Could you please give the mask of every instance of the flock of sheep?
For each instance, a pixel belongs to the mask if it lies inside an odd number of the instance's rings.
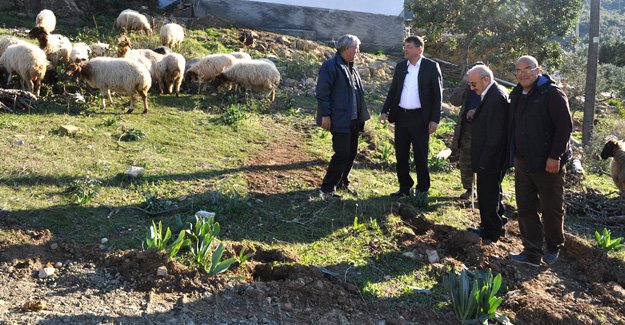
[[[101,94],[101,108],[105,107],[105,97],[111,101],[111,91],[126,94],[132,99],[127,114],[133,111],[137,95],[142,98],[144,107],[143,114],[148,111],[148,92],[153,84],[159,84],[159,93],[174,93],[178,96],[183,79],[211,82],[216,86],[224,84],[247,90],[270,90],[271,100],[275,100],[275,90],[282,78],[273,61],[265,59],[253,60],[245,51],[226,54],[212,54],[203,58],[186,60],[182,55],[172,52],[171,48],[179,48],[184,38],[184,29],[178,24],[172,23],[164,24],[160,30],[160,40],[163,45],[155,49],[131,49],[131,41],[123,34],[119,39],[119,50],[116,57],[110,57],[109,44],[103,43],[95,43],[88,45],[84,43],[72,44],[68,38],[62,35],[52,33],[56,26],[56,17],[52,11],[45,9],[36,16],[35,27],[29,33],[29,37],[38,39],[39,47],[24,40],[9,35],[0,39],[0,69],[8,74],[7,86],[10,82],[13,74],[19,75],[22,88],[39,96],[42,81],[47,71],[54,70],[60,65],[65,68],[67,75],[76,75],[82,78],[89,86],[99,90]],[[152,29],[147,17],[134,10],[126,9],[120,13],[115,23],[116,27],[127,32],[140,31],[151,33]]]

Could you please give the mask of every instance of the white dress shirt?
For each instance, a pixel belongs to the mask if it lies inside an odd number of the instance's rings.
[[[482,92],[481,97],[481,101],[483,101],[485,96],[490,88],[494,83],[494,82],[492,79],[491,81],[486,87],[484,91]]]
[[[399,104],[400,107],[406,109],[414,109],[421,108],[421,103],[419,95],[418,78],[422,56],[413,66],[409,60],[407,62],[407,73],[404,80],[403,87]]]

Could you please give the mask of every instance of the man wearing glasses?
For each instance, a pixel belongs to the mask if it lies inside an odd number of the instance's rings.
[[[391,194],[392,197],[408,197],[414,182],[410,175],[410,167],[409,163],[410,147],[412,146],[416,168],[417,178],[416,192],[427,195],[430,185],[430,179],[428,167],[428,156],[429,136],[436,131],[439,122],[442,105],[442,76],[439,65],[434,61],[423,57],[424,42],[422,38],[417,36],[410,36],[405,39],[403,49],[406,60],[399,62],[396,66],[391,85],[380,116],[381,123],[388,121],[395,124],[394,136],[397,165],[397,173],[399,184],[399,190]]]
[[[476,65],[467,72],[467,80],[470,87],[480,98],[480,103],[475,112],[472,123],[471,152],[471,163],[473,171],[477,173],[477,189],[481,223],[479,228],[469,230],[480,235],[484,241],[496,242],[501,237],[505,235],[506,218],[502,215],[499,208],[501,200],[501,183],[507,164],[507,129],[509,105],[507,90],[496,83],[491,69],[485,65]]]
[[[510,258],[514,261],[538,267],[542,259],[549,265],[555,263],[564,244],[563,226],[564,212],[564,165],[570,159],[571,151],[569,142],[572,130],[572,120],[567,98],[563,91],[550,76],[542,74],[537,60],[531,56],[522,56],[517,60],[515,73],[518,83],[510,95],[511,103],[510,107],[511,123],[511,153],[514,159],[515,173],[515,187],[519,224],[524,250],[519,254],[511,254]]]

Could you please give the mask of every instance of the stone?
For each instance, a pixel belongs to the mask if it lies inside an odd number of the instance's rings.
[[[291,311],[293,309],[293,305],[290,303],[284,303],[282,306],[282,310],[287,311]]]
[[[215,212],[211,212],[203,210],[200,210],[195,213],[195,214],[197,217],[204,218],[208,218],[215,217]]]
[[[369,80],[371,76],[371,72],[370,69],[366,68],[359,68],[357,69],[359,74],[363,80]]]
[[[407,251],[409,252],[403,252],[402,255],[409,258],[414,259],[416,258],[416,254],[412,251]]]
[[[77,134],[80,130],[78,127],[71,125],[61,125],[59,128],[59,132],[64,135],[73,135]]]
[[[167,275],[167,268],[165,266],[161,266],[157,268],[157,276],[159,277],[163,277]]]
[[[426,251],[426,255],[427,253],[429,263],[431,264],[439,262],[440,259],[438,254],[437,254],[436,250],[432,250],[428,249]]]
[[[142,167],[132,166],[125,171],[125,174],[134,178],[138,177],[139,176],[145,172],[145,168]]]
[[[50,245],[50,249],[53,250],[59,249],[57,248],[59,247],[58,243],[53,243]]]
[[[56,268],[61,268],[63,266],[62,262],[56,262],[54,266]]]
[[[101,244],[105,244],[108,243],[108,238],[105,237],[101,239]]]
[[[41,279],[46,278],[51,276],[55,273],[55,269],[52,267],[45,267],[47,268],[42,268],[39,272],[39,278]]]

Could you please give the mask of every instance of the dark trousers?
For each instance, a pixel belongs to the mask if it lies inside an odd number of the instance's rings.
[[[541,257],[543,253],[543,242],[548,250],[554,251],[564,246],[563,224],[564,220],[564,167],[559,173],[551,174],[543,170],[532,172],[526,172],[523,160],[515,159],[515,188],[518,211],[518,220],[525,254],[535,257]]]
[[[473,186],[474,174],[472,166],[471,155],[471,123],[463,122],[462,121],[458,123],[463,123],[461,130],[461,134],[459,140],[459,166],[463,188],[466,190],[472,190]]]
[[[351,133],[332,133],[332,145],[334,153],[331,159],[320,189],[325,192],[334,192],[336,185],[349,186],[349,174],[352,168],[357,152],[359,131],[357,123],[352,120]]]
[[[503,172],[499,171],[494,172],[490,171],[477,171],[477,190],[481,223],[480,226],[485,236],[495,238],[505,234],[505,230],[504,226],[507,221],[502,215],[501,206],[501,195],[502,191],[501,186],[502,176]]]
[[[428,121],[425,121],[420,110],[408,111],[399,110],[396,122],[394,135],[397,165],[397,174],[400,186],[400,191],[407,193],[413,186],[414,182],[410,175],[410,171],[409,158],[411,145],[412,145],[417,176],[417,184],[416,189],[421,192],[427,192],[430,187],[430,179],[428,167],[428,144],[429,140]]]

